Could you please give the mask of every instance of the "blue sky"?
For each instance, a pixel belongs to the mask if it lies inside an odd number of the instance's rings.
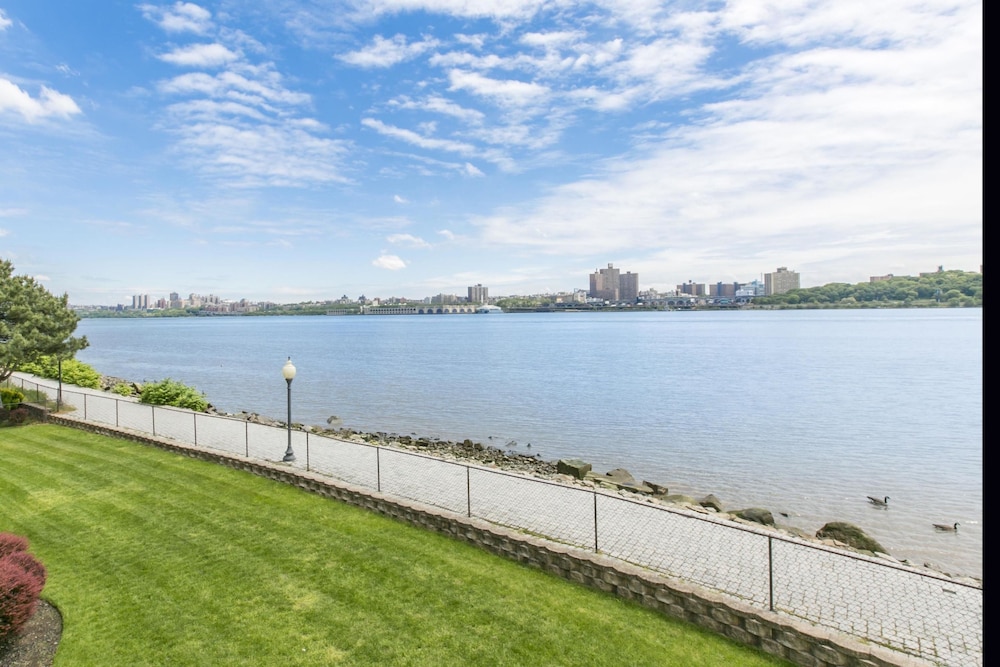
[[[982,262],[982,2],[957,0],[659,2],[652,0],[276,0],[152,3],[111,0],[0,0],[0,256],[75,304],[130,303],[132,294],[194,293],[285,302],[357,297],[464,295],[468,285],[482,283],[496,296],[588,288],[588,274],[610,263],[639,274],[640,288],[670,289],[682,282],[749,281],[781,265],[800,272],[803,286],[946,268],[978,270]]]

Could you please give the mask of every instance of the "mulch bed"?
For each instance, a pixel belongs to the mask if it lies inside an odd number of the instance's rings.
[[[40,599],[35,612],[22,629],[20,633],[0,643],[0,667],[51,667],[62,632],[62,617],[59,611],[44,599]]]

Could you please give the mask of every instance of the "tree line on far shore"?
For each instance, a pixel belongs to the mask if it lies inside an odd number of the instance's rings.
[[[823,286],[797,289],[782,294],[755,298],[753,304],[757,306],[800,307],[878,307],[887,306],[910,307],[981,307],[983,298],[982,273],[949,270],[922,274],[918,276],[901,276],[873,282],[863,282],[852,285],[847,283],[831,283]]]

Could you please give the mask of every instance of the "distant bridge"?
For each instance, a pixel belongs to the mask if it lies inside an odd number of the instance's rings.
[[[469,314],[476,313],[477,305],[395,305],[391,306],[361,306],[361,315],[415,315],[438,314]]]

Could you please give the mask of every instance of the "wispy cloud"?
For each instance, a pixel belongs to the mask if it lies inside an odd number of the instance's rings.
[[[7,18],[3,10],[0,8],[0,31],[5,30],[10,27],[13,23],[9,18]]]
[[[472,144],[456,141],[423,136],[413,131],[393,126],[371,118],[364,118],[361,122],[363,126],[370,128],[383,135],[398,139],[407,143],[423,148],[459,153],[465,155],[473,155],[476,151],[476,147]]]
[[[168,105],[162,128],[178,138],[174,150],[184,157],[184,164],[204,174],[238,187],[297,186],[350,181],[343,173],[343,162],[350,149],[350,142],[329,138],[326,126],[308,115],[311,110],[312,96],[286,87],[281,74],[272,62],[251,63],[244,53],[217,42],[175,48],[159,58],[172,64],[203,69],[224,68],[216,73],[191,72],[160,81],[156,91],[169,98],[183,98]],[[171,10],[169,26],[159,22],[167,31],[176,31],[181,24],[200,34],[214,30],[208,14],[193,5],[179,3]],[[218,34],[258,52],[255,41],[234,30],[219,30]],[[162,17],[146,8],[146,16],[155,20]],[[193,20],[184,24],[178,17]]]
[[[420,110],[445,115],[469,123],[481,123],[485,117],[484,113],[478,110],[464,107],[439,95],[433,95],[419,100],[413,100],[406,96],[401,96],[390,101],[389,105],[394,108],[410,110]]]
[[[364,68],[385,68],[416,57],[438,46],[440,42],[432,37],[416,42],[408,43],[404,35],[397,34],[389,40],[377,34],[370,45],[362,49],[340,55],[339,59],[349,64]]]
[[[237,60],[240,56],[217,42],[210,44],[197,44],[178,48],[157,57],[165,62],[180,66],[214,68]]]
[[[413,248],[429,248],[432,246],[420,237],[408,234],[394,234],[387,237],[387,241],[394,245],[400,245]]]
[[[476,95],[487,98],[502,106],[525,106],[540,103],[548,98],[550,91],[546,86],[530,82],[509,79],[505,80],[495,79],[483,76],[477,73],[459,70],[451,70],[448,74],[450,85],[449,90],[466,90]]]

